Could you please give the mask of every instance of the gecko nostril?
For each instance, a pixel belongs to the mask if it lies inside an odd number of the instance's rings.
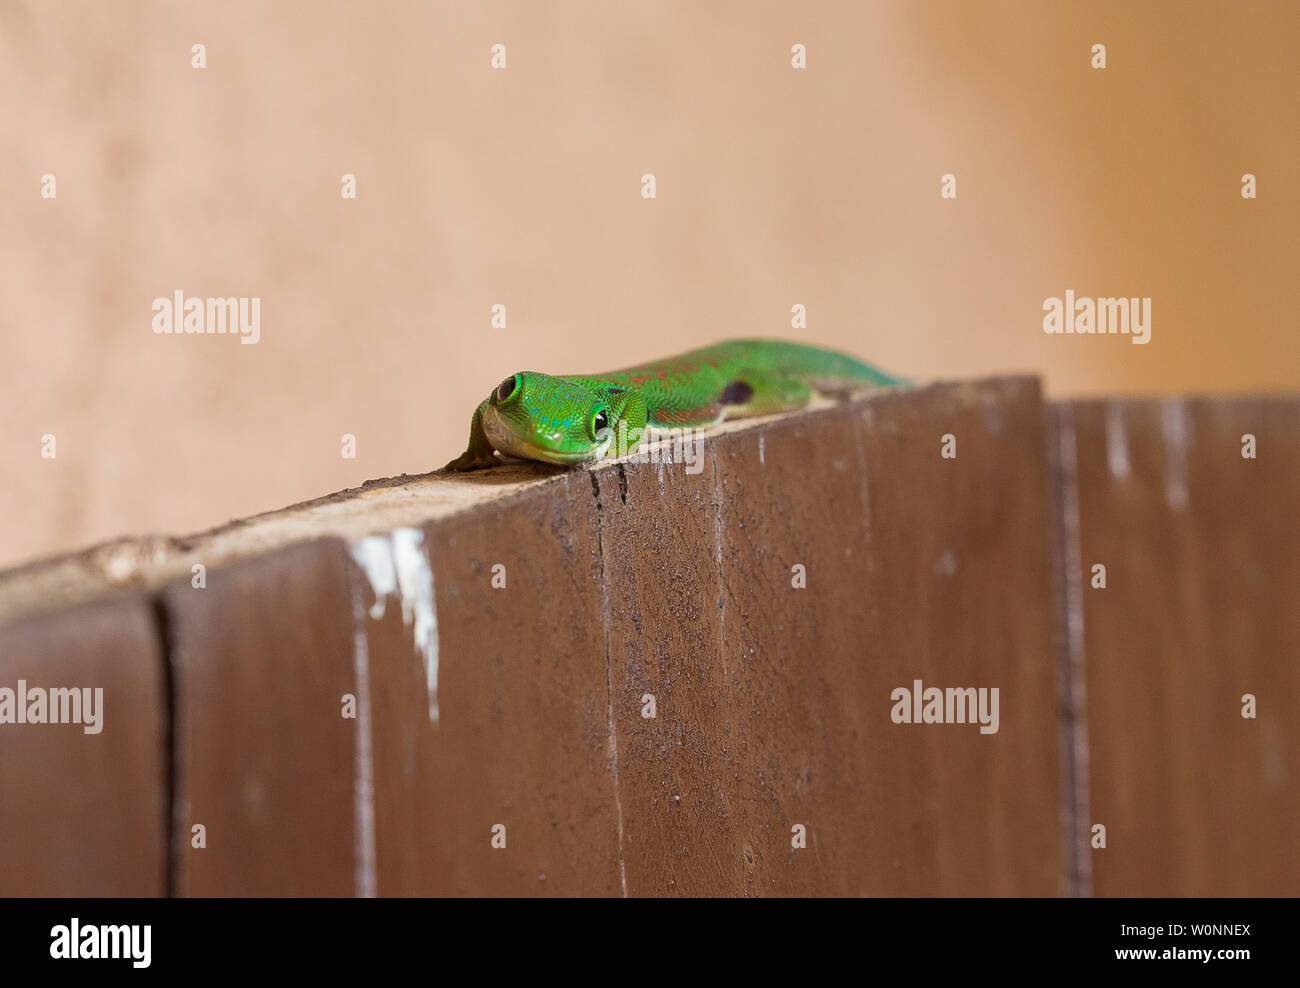
[[[503,380],[496,390],[496,396],[498,401],[504,402],[515,392],[518,386],[518,375],[514,375],[509,378]]]

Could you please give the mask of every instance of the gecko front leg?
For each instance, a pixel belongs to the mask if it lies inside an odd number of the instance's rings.
[[[494,455],[494,449],[488,439],[483,426],[483,414],[491,399],[485,399],[477,408],[472,418],[467,449],[460,456],[446,464],[444,470],[461,471],[469,471],[497,466],[500,462]]]

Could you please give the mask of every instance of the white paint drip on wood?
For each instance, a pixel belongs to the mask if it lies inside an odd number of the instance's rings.
[[[368,641],[364,607],[359,586],[354,579],[352,587],[354,629],[354,664],[357,736],[354,760],[354,887],[357,897],[377,897],[376,841]]]
[[[1111,476],[1116,479],[1127,479],[1131,473],[1123,406],[1120,401],[1107,402],[1105,424],[1108,466]]]
[[[421,656],[426,680],[430,722],[437,725],[439,717],[438,693],[439,654],[433,575],[425,549],[422,530],[416,528],[397,528],[388,536],[370,536],[357,541],[350,547],[353,558],[367,575],[377,600],[370,610],[371,619],[378,620],[384,616],[388,598],[396,594],[400,603],[404,626],[412,633],[413,644]]]
[[[396,591],[397,585],[391,543],[386,536],[372,536],[359,541],[350,546],[352,556],[366,574],[374,592],[375,600],[368,611],[372,620],[379,620],[384,617],[388,597]]]
[[[1162,429],[1166,454],[1166,498],[1171,508],[1184,508],[1188,502],[1187,471],[1190,422],[1185,403],[1179,398],[1168,398],[1162,404]]]

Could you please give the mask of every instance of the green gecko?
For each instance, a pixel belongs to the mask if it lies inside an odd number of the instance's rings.
[[[909,381],[889,375],[852,357],[834,351],[796,343],[763,339],[731,340],[650,363],[603,374],[554,376],[525,370],[503,380],[474,412],[467,450],[443,469],[466,471],[499,465],[494,450],[516,457],[566,465],[588,462],[606,454],[614,437],[626,432],[622,452],[634,452],[645,430],[684,428],[713,425],[725,419],[769,414],[804,407],[816,393],[905,386]]]

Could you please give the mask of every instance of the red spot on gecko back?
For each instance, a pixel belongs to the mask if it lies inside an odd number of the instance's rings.
[[[657,407],[649,411],[648,418],[652,424],[665,426],[684,425],[700,425],[709,424],[717,420],[721,408],[714,402],[706,405],[688,408]]]

